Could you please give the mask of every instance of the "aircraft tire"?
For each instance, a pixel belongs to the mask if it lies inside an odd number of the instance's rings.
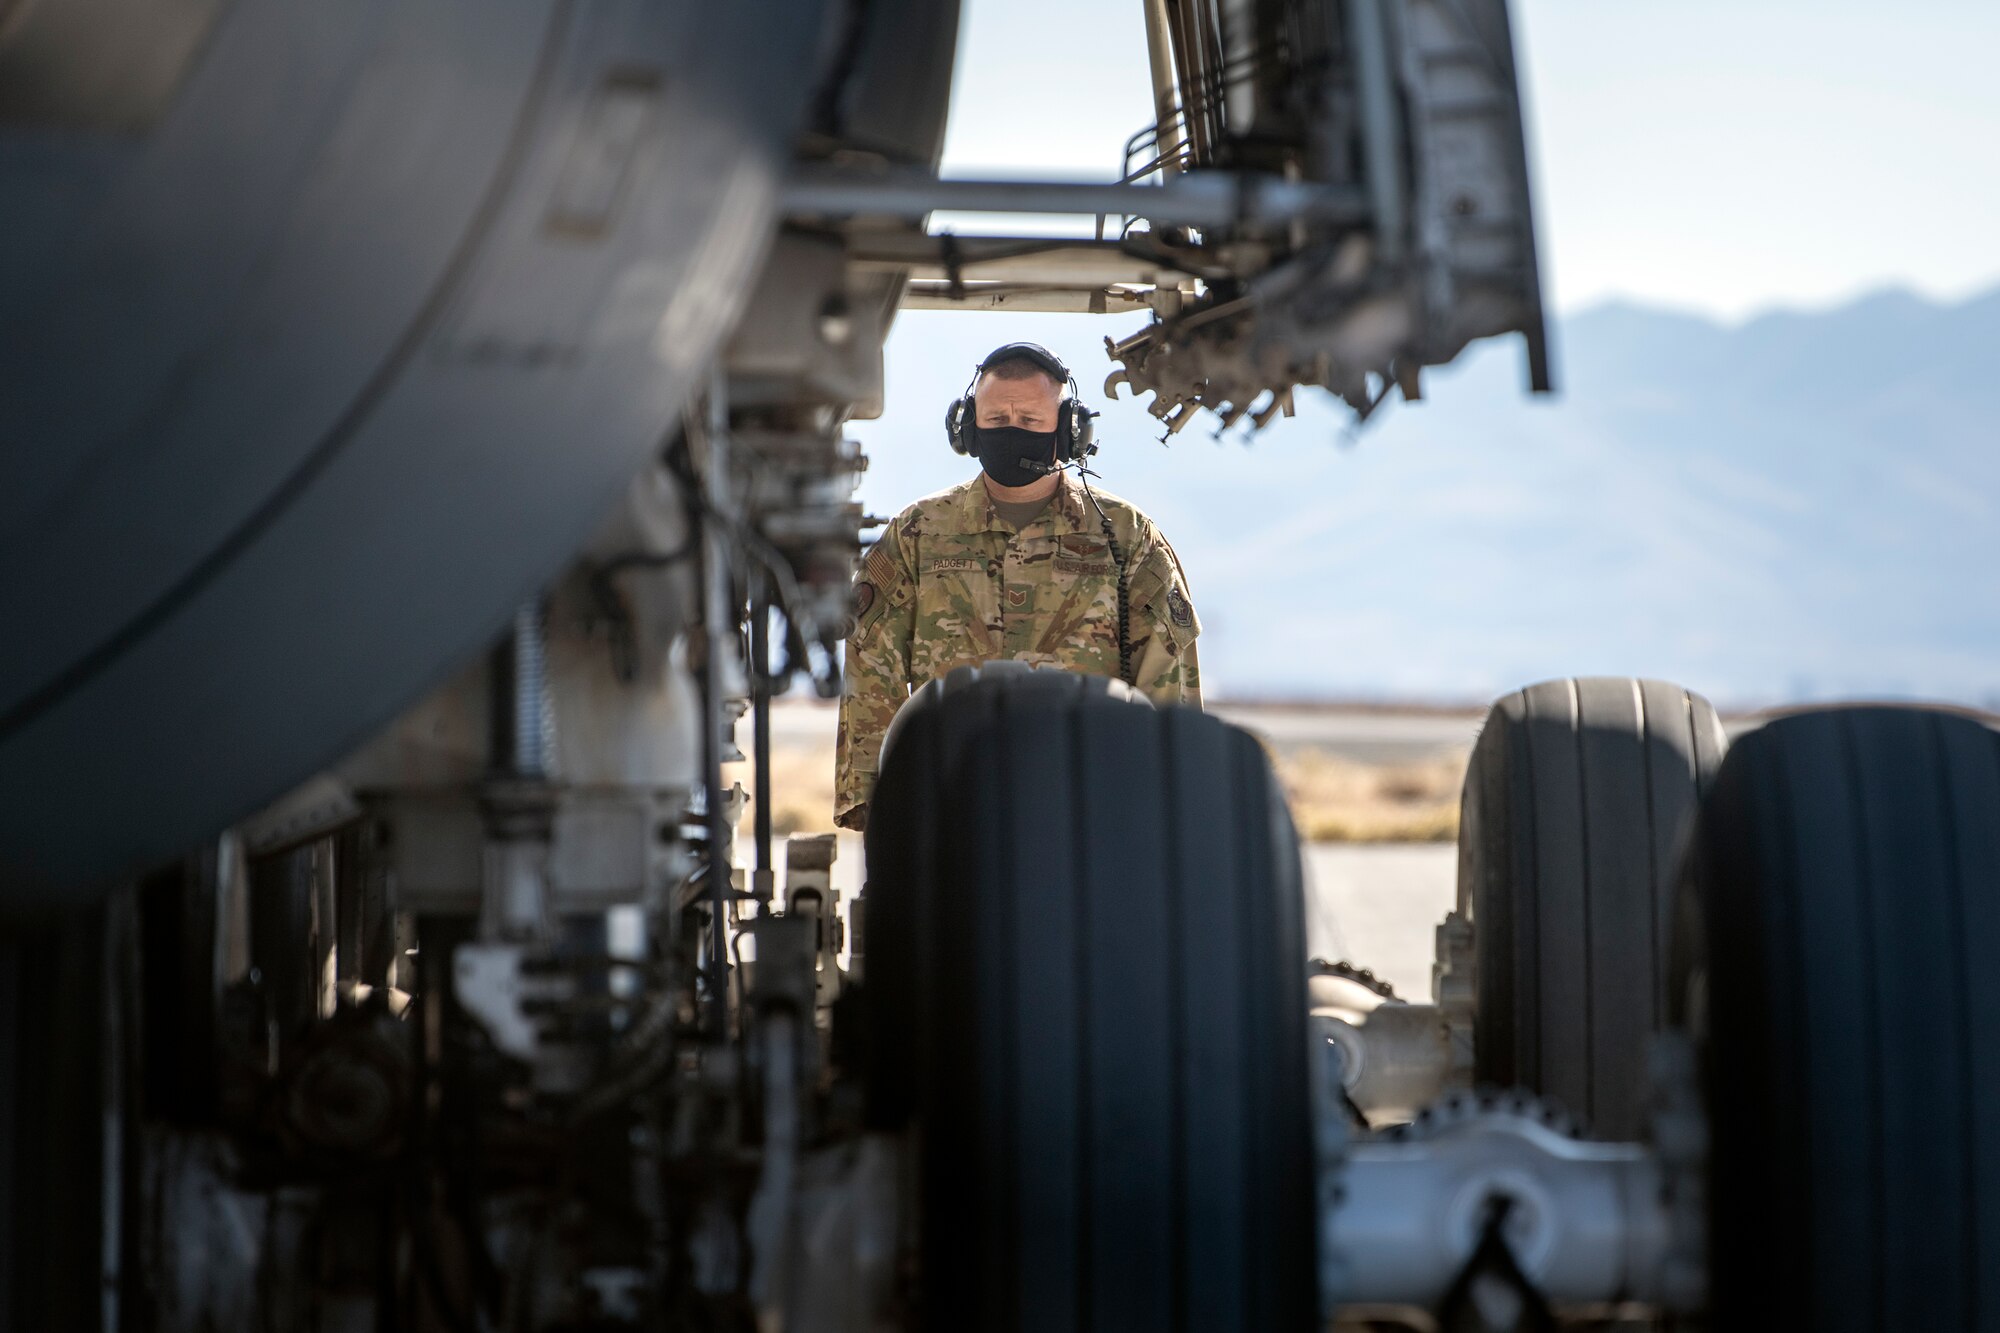
[[[1251,735],[1189,708],[1155,709],[1096,679],[1043,669],[961,678],[911,706],[888,746],[868,829],[872,1115],[879,1128],[921,1128],[921,1328],[999,1330],[1095,1327],[1305,1330],[1317,1327],[1313,1150],[1300,862],[1295,832],[1265,755]]]
[[[1635,1140],[1646,1126],[1648,1040],[1660,1023],[1666,998],[1667,948],[1678,852],[1699,798],[1720,763],[1724,736],[1708,701],[1674,684],[1625,678],[1582,678],[1543,682],[1508,695],[1492,707],[1472,756],[1461,805],[1458,910],[1473,926],[1476,975],[1474,1069],[1481,1084],[1525,1088],[1559,1102],[1599,1138]]]
[[[1709,1121],[1708,1215],[1712,1329],[2000,1329],[2000,1036],[2000,760],[2000,735],[1970,716],[1876,706],[1782,717],[1734,745],[1703,807],[1688,858],[1684,921],[1696,948],[1676,987],[1679,1024],[1696,1034]]]

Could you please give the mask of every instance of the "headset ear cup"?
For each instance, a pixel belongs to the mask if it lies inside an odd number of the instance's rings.
[[[962,456],[971,452],[965,438],[965,423],[971,409],[970,399],[960,398],[952,402],[947,409],[945,421],[948,442],[953,451]]]
[[[1057,446],[1059,455],[1063,461],[1076,461],[1085,459],[1095,450],[1092,443],[1094,435],[1093,419],[1096,414],[1089,410],[1078,400],[1072,397],[1064,401],[1059,413]]]
[[[1088,443],[1090,415],[1074,397],[1064,399],[1059,410],[1057,433],[1057,453],[1059,460],[1065,462],[1075,461],[1085,456],[1083,446]]]

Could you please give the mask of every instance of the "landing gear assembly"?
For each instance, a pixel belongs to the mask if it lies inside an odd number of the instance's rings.
[[[1352,966],[1301,972],[1298,846],[1260,750],[1247,735],[1213,718],[1149,707],[1092,681],[988,670],[917,703],[887,755],[870,844],[881,1048],[897,1054],[881,1127],[919,1131],[920,1327],[1311,1328],[1323,1314],[1345,1327],[1544,1328],[1562,1320],[1701,1321],[1714,1328],[1974,1327],[1997,1313],[1980,1277],[2000,1264],[2000,1237],[1979,1225],[2000,1140],[2000,978],[1976,962],[2000,937],[2000,737],[1973,718],[1926,710],[1840,709],[1784,717],[1742,737],[1730,753],[1707,701],[1658,681],[1576,680],[1535,685],[1494,706],[1466,781],[1460,906],[1441,928],[1435,1005],[1404,1004]]]
[[[778,874],[711,891],[712,821],[672,773],[534,775],[537,643],[580,729],[597,727],[560,600],[347,774],[373,777],[352,807],[303,797],[83,915],[12,937],[0,957],[7,1084],[7,1313],[29,1327],[824,1330],[1548,1328],[1561,1324],[1839,1329],[1985,1326],[2000,1258],[2000,976],[1982,964],[2000,932],[2000,737],[1975,717],[1915,709],[1847,708],[1777,718],[1730,746],[1704,700],[1656,681],[1558,680],[1508,696],[1488,716],[1466,782],[1458,906],[1440,926],[1432,1002],[1406,1001],[1352,962],[1307,963],[1298,839],[1260,744],[1212,715],[1154,707],[1116,682],[1006,664],[963,670],[920,691],[891,730],[867,839],[868,889],[845,903],[831,884],[832,839],[794,838]],[[492,703],[491,766],[457,789],[412,738],[449,736],[465,691]],[[453,865],[492,877],[453,897]]]

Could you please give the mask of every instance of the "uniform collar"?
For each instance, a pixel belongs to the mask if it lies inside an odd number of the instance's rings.
[[[962,531],[996,531],[1010,533],[1015,531],[1000,515],[980,473],[961,486],[951,498],[953,516]],[[1088,511],[1079,483],[1067,469],[1059,474],[1059,484],[1043,517],[1052,520],[1054,536],[1068,535],[1097,528],[1088,524]]]

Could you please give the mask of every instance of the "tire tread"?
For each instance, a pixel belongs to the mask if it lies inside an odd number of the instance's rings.
[[[1189,709],[1157,711],[1040,671],[960,683],[901,720],[884,760],[868,831],[871,1047],[877,1051],[872,1118],[881,1129],[923,1123],[923,1326],[934,1329],[1301,1329],[1317,1325],[1302,899],[1296,840],[1263,751],[1246,733]]]
[[[1713,1133],[1711,1258],[1718,1328],[2000,1328],[2000,1308],[1987,1275],[2000,1270],[2000,1093],[2000,978],[1987,963],[2000,948],[2000,737],[1968,717],[1915,709],[1849,708],[1781,718],[1738,744],[1703,806],[1687,888],[1698,895],[1710,999],[1705,1064]]]
[[[1625,678],[1581,678],[1541,682],[1500,700],[1490,712],[1468,772],[1462,813],[1459,910],[1473,920],[1478,973],[1475,1074],[1483,1083],[1526,1088],[1559,1102],[1607,1138],[1634,1138],[1644,1128],[1646,1043],[1664,1015],[1673,876],[1685,829],[1722,749],[1719,724],[1708,702],[1671,683]]]

